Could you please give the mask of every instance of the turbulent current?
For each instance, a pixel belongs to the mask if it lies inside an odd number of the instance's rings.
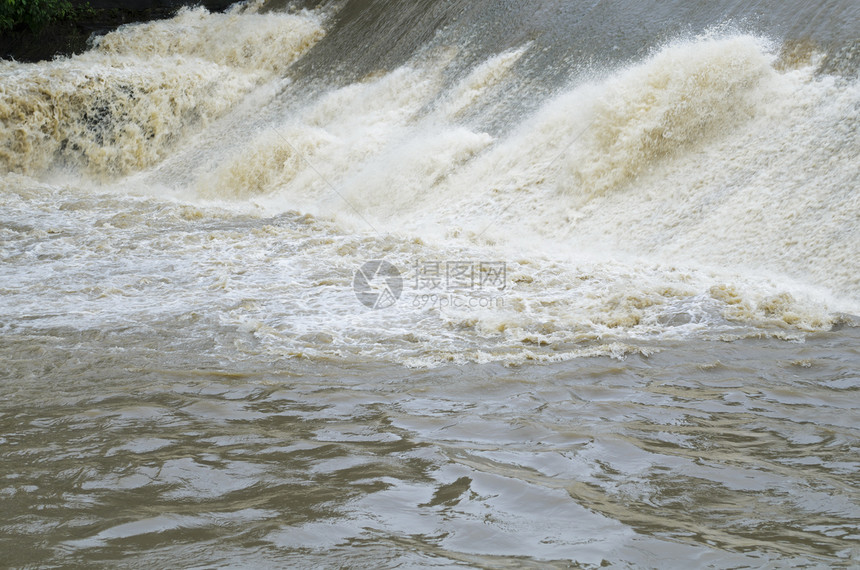
[[[0,61],[0,552],[8,566],[392,567],[396,566],[847,567],[860,563],[860,9],[855,1],[508,2],[344,0],[327,2],[248,2],[220,14],[185,8],[168,20],[126,26],[93,40],[86,54],[35,64]]]

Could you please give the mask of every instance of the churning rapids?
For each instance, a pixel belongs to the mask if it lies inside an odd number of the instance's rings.
[[[860,560],[860,9],[855,0],[512,2],[342,0],[327,2],[248,2],[221,14],[184,8],[173,19],[123,27],[97,39],[86,54],[35,64],[0,61],[0,548],[10,566],[470,566],[769,567],[852,566]]]

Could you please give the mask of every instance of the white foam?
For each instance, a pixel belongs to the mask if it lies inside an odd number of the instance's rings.
[[[383,358],[423,367],[443,362],[556,360],[600,353],[617,357],[648,350],[654,340],[772,335],[792,339],[832,326],[839,311],[860,312],[857,224],[860,211],[857,118],[860,96],[857,84],[800,70],[776,71],[769,43],[750,36],[708,36],[674,44],[633,65],[570,85],[504,136],[494,138],[463,118],[503,84],[529,46],[492,57],[447,90],[443,78],[451,57],[421,59],[315,95],[276,114],[278,70],[266,57],[249,64],[228,50],[195,55],[217,30],[243,26],[255,18],[310,40],[319,35],[309,14],[293,17],[235,13],[214,17],[195,9],[149,34],[140,29],[122,30],[85,57],[33,67],[3,66],[22,82],[5,86],[6,105],[43,104],[33,86],[47,81],[68,99],[109,100],[111,118],[126,117],[109,131],[118,143],[96,140],[80,114],[67,121],[89,145],[84,153],[94,175],[134,170],[161,161],[177,136],[186,143],[183,159],[165,163],[181,174],[156,185],[145,173],[109,186],[111,198],[97,199],[70,183],[57,188],[23,176],[3,176],[0,191],[6,218],[24,229],[11,231],[6,278],[19,281],[3,294],[14,300],[0,314],[6,320],[38,315],[38,326],[100,327],[99,322],[190,319],[183,307],[198,306],[211,325],[237,332],[219,348],[238,358]],[[385,257],[411,278],[416,262],[507,262],[507,280],[493,307],[420,302],[428,291],[408,285],[395,308],[371,312],[358,303],[352,290],[352,274],[364,261]],[[45,134],[44,119],[22,118],[20,123],[42,153],[7,149],[6,164],[39,177],[66,135]],[[228,117],[196,138],[182,135],[185,112]],[[237,103],[250,92],[275,120],[246,133],[249,109]],[[134,70],[123,53],[130,41],[142,41],[154,58]],[[282,224],[247,219],[293,210],[320,216]],[[150,198],[126,198],[128,181],[149,185]],[[150,145],[149,120],[164,123],[165,141]],[[462,286],[442,293],[468,299],[476,293]],[[65,228],[62,239],[46,240],[48,228]],[[62,285],[45,276],[65,275]]]
[[[56,165],[75,166],[96,177],[111,178],[148,167],[166,158],[190,133],[197,132],[240,102],[254,88],[284,70],[324,35],[319,18],[311,13],[263,16],[235,10],[226,14],[210,14],[204,9],[183,10],[173,19],[123,27],[98,39],[95,49],[78,56],[37,64],[6,64],[0,67],[0,167],[8,171],[39,174]],[[229,42],[221,41],[226,34],[232,38]]]

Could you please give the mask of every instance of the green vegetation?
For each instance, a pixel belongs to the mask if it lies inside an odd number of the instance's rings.
[[[71,3],[67,0],[0,0],[0,33],[20,27],[27,27],[33,32],[37,32],[53,21],[62,20],[74,15]]]

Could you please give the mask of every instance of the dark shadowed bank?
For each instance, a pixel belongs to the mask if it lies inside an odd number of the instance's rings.
[[[89,38],[94,34],[104,34],[124,24],[172,17],[182,6],[202,5],[211,11],[222,11],[233,4],[234,0],[69,0],[74,9],[69,17],[53,22],[36,32],[22,26],[10,31],[0,32],[0,57],[25,62],[33,62],[50,59],[57,55],[69,55],[83,52],[87,49]]]

